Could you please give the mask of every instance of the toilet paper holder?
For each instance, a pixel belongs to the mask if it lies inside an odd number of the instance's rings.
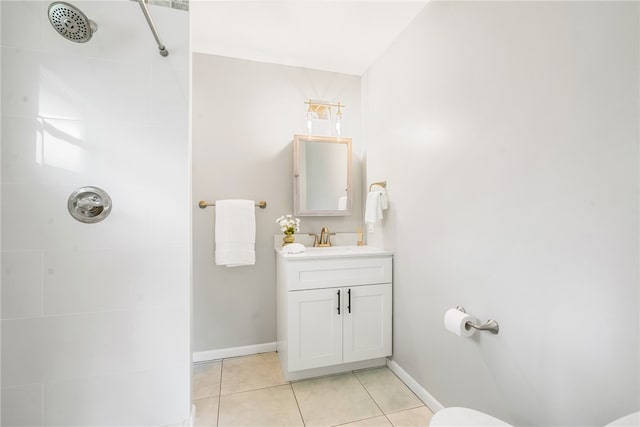
[[[485,330],[490,332],[494,334],[499,334],[499,326],[498,322],[492,319],[488,319],[483,325],[478,325],[472,322],[466,322],[465,328],[467,329],[473,328],[479,330]],[[466,310],[461,306],[457,306],[456,309],[466,314]]]

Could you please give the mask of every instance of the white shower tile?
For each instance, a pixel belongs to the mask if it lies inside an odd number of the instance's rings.
[[[95,179],[115,185],[124,186],[134,182],[138,185],[153,187],[160,186],[170,186],[187,173],[188,157],[185,149],[187,134],[184,129],[162,128],[120,121],[116,126],[99,121],[89,122],[81,120],[53,119],[30,117],[3,117],[2,136],[2,174],[4,183],[41,183],[47,185],[71,185]]]
[[[45,118],[40,118],[42,134],[42,142],[37,154],[36,162],[41,166],[42,183],[50,185],[72,183],[90,175],[92,162],[91,154],[91,147],[87,138],[86,121],[80,120]]]
[[[4,183],[40,183],[50,185],[71,183],[79,181],[83,177],[89,174],[92,163],[89,157],[93,151],[87,139],[85,121],[58,119],[49,119],[38,117],[5,117],[3,118],[2,137],[2,177]]]
[[[153,87],[160,87],[164,89],[153,91],[152,113],[154,122],[164,127],[170,126],[186,129],[188,125],[188,115],[181,106],[189,100],[189,35],[180,30],[179,22],[184,22],[184,25],[188,25],[189,13],[175,13],[165,8],[154,8],[154,16],[158,26],[162,28],[163,38],[170,53],[167,57],[153,56],[151,62],[152,67],[151,76]]]
[[[178,366],[171,370],[152,370],[111,376],[89,377],[72,381],[45,383],[44,392],[44,424],[75,426],[102,425],[156,426],[181,422],[188,417],[190,406],[187,392],[176,399],[176,390],[188,390],[188,378],[181,374],[183,369],[187,370],[189,366]]]
[[[53,55],[42,55],[42,61],[40,65],[40,115],[47,117],[61,117],[74,119],[108,117],[112,120],[121,120],[144,121],[150,118],[150,101],[151,87],[148,77],[148,68],[143,66],[132,67],[128,64],[83,58],[69,57],[60,57]]]
[[[44,318],[29,318],[27,319],[2,320],[2,346],[1,350],[2,380],[3,387],[18,386],[42,382],[45,341]]]
[[[38,251],[24,251],[20,252],[2,252],[2,315],[2,319],[15,318],[36,317],[42,315],[42,253]]]
[[[162,209],[156,210],[153,215],[149,216],[147,224],[148,230],[148,243],[152,246],[176,246],[184,248],[186,250],[189,246],[189,236],[183,232],[190,227],[187,220],[189,213],[189,199],[187,194],[188,186],[186,180],[177,179],[174,183],[161,188],[157,187],[147,189],[151,200],[163,200],[168,196],[175,203],[162,205]],[[196,208],[194,203],[193,209],[200,209]]]
[[[105,313],[71,316],[49,317],[46,328],[45,348],[48,353],[44,365],[43,373],[46,382],[50,382],[102,375],[114,374],[121,370],[130,371],[143,366],[142,358],[146,355],[145,349],[152,344],[149,336],[145,336],[135,322],[139,320],[134,312]],[[136,330],[130,332],[131,325],[136,325]]]
[[[150,121],[151,85],[148,66],[134,66],[130,64],[70,55],[60,55],[47,52],[24,51],[17,49],[3,48],[3,59],[2,63],[3,81],[9,81],[13,83],[2,87],[3,114],[36,116],[79,120],[88,118],[133,121]]]
[[[44,311],[46,315],[56,315],[74,313],[174,306],[185,306],[188,296],[186,291],[188,278],[188,254],[186,249],[127,249],[116,250],[98,250],[46,252],[44,256]],[[175,286],[183,282],[186,286]]]
[[[165,127],[161,128],[142,123],[120,122],[116,124],[94,121],[89,124],[89,140],[91,141],[92,153],[91,173],[95,176],[107,180],[114,185],[129,185],[134,182],[141,187],[162,187],[170,185],[176,180],[186,176],[188,163],[188,154],[186,148],[187,135],[186,128],[178,129]]]
[[[188,366],[189,356],[188,312],[187,306],[180,308],[131,311],[122,311],[36,318],[2,320],[2,379],[4,387],[18,386],[42,382],[51,382],[178,366],[183,363]]]
[[[5,388],[1,390],[2,398],[0,426],[14,426],[37,427],[43,425],[43,403],[42,399],[43,389],[43,385],[39,383],[17,387]]]
[[[10,117],[2,116],[2,183],[39,182],[41,177],[42,132],[42,120],[35,117]]]
[[[187,129],[189,117],[182,107],[185,101],[189,100],[188,75],[188,70],[182,70],[175,62],[176,58],[171,57],[170,62],[160,63],[160,59],[153,62],[153,67],[151,76],[154,87],[162,87],[163,90],[153,92],[152,113],[152,121],[163,127],[170,127],[178,129]],[[185,84],[174,84],[177,76]]]
[[[46,10],[44,7],[44,2],[38,1],[1,1],[0,6],[2,9],[2,18],[0,27],[1,35],[2,46],[32,49],[38,49],[42,44],[42,16],[46,14]]]
[[[43,207],[48,205],[50,198],[48,193],[42,191],[42,187],[36,184],[2,184],[2,198],[4,202],[1,207],[2,235],[2,248],[7,251],[22,250],[37,250],[42,249],[46,230],[45,220],[46,216]]]
[[[1,93],[2,111],[3,115],[23,115],[37,117],[39,109],[39,82],[40,78],[39,73],[38,54],[30,51],[25,51],[18,49],[2,47],[2,61],[1,65],[2,73],[2,89]]]
[[[155,357],[152,359],[156,366],[162,367],[171,366],[178,366],[183,363],[190,368],[192,355],[190,351],[190,339],[189,328],[190,314],[188,305],[181,307],[159,311],[159,316],[152,321],[154,322],[151,326],[154,339],[154,352]],[[189,386],[191,371],[189,368]],[[187,397],[190,393],[183,391]]]
[[[44,327],[44,351],[47,356],[42,361],[43,366],[42,371],[45,382],[59,381],[87,377],[108,375],[174,366],[183,359],[187,360],[188,337],[183,331],[188,330],[187,307],[180,309],[169,309],[126,311],[87,314],[71,316],[57,316],[48,318]]]

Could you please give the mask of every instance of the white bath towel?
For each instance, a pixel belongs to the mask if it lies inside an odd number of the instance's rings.
[[[387,210],[388,206],[386,195],[383,191],[370,191],[367,196],[365,208],[365,223],[369,225],[369,232],[373,232],[373,225],[379,220],[383,220],[383,210]]]
[[[255,217],[255,202],[251,200],[216,200],[215,205],[215,261],[217,265],[224,265],[232,267],[255,264],[255,236],[256,232]]]

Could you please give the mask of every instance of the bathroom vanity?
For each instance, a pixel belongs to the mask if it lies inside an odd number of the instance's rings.
[[[383,365],[392,351],[392,252],[361,246],[334,246],[326,248],[307,248],[305,253],[287,254],[277,249],[277,348],[286,380],[293,380]]]

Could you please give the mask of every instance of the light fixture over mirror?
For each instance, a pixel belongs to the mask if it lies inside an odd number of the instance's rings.
[[[304,102],[307,106],[305,118],[305,130],[308,135],[337,136],[341,136],[343,123],[343,114],[342,109],[346,107],[338,101],[337,105],[324,101],[310,99]],[[332,106],[337,108],[335,119],[332,119]]]
[[[293,147],[294,155],[294,214],[300,216],[346,216],[351,214],[352,199],[351,178],[351,138],[346,138],[294,135]]]

